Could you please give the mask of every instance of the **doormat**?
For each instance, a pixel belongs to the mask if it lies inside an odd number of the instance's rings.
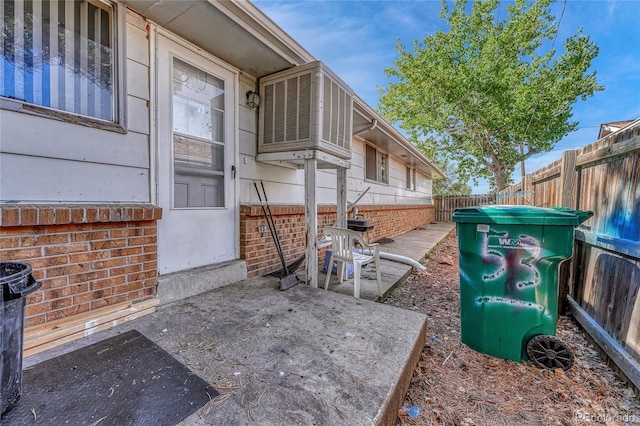
[[[38,364],[23,371],[22,395],[17,404],[0,419],[2,425],[163,425],[176,425],[219,394],[210,385],[160,347],[137,331],[132,330]]]

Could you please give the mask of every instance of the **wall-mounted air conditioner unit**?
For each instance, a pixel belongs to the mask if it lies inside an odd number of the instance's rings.
[[[343,159],[351,159],[351,142],[353,115],[353,91],[320,61],[317,61],[260,78],[260,93],[264,102],[260,105],[258,149],[258,154],[307,150],[319,150]]]

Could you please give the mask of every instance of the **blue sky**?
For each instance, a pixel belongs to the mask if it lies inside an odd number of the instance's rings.
[[[388,83],[383,69],[390,67],[397,56],[396,43],[400,40],[410,51],[414,40],[422,40],[445,26],[445,21],[439,18],[440,0],[284,0],[253,0],[255,5],[314,56],[325,63],[335,72],[363,99],[373,108],[377,108],[379,96],[377,88]],[[592,63],[592,69],[597,72],[599,83],[607,88],[585,101],[579,100],[573,105],[574,119],[579,122],[579,129],[557,143],[554,151],[530,158],[526,163],[526,170],[528,174],[559,158],[563,150],[579,148],[596,140],[600,123],[640,118],[640,0],[568,0],[555,2],[551,8],[558,21],[562,15],[556,48],[562,49],[564,39],[576,33],[579,27],[600,47],[599,55]],[[484,182],[472,189],[474,193],[487,193],[488,185]],[[501,5],[502,12],[507,3]]]

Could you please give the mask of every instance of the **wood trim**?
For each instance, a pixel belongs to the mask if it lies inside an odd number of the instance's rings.
[[[589,164],[617,156],[622,156],[640,150],[640,135],[637,135],[625,141],[613,144],[582,155],[578,155],[576,165],[576,167],[583,167]]]
[[[583,229],[575,229],[575,239],[602,249],[619,253],[636,259],[640,259],[640,242],[624,239],[596,233]]]
[[[127,302],[98,309],[30,328],[24,329],[23,357],[27,357],[75,340],[88,336],[99,331],[107,330],[115,326],[154,312],[156,307],[159,303],[159,299],[149,299],[149,300],[134,304]]]

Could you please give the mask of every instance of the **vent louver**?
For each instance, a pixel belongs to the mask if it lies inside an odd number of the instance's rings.
[[[260,127],[258,143],[258,153],[267,153],[317,149],[344,159],[351,159],[351,145],[353,102],[353,91],[320,62],[311,63],[265,77],[260,80],[260,91],[263,95],[263,102],[260,108]]]

